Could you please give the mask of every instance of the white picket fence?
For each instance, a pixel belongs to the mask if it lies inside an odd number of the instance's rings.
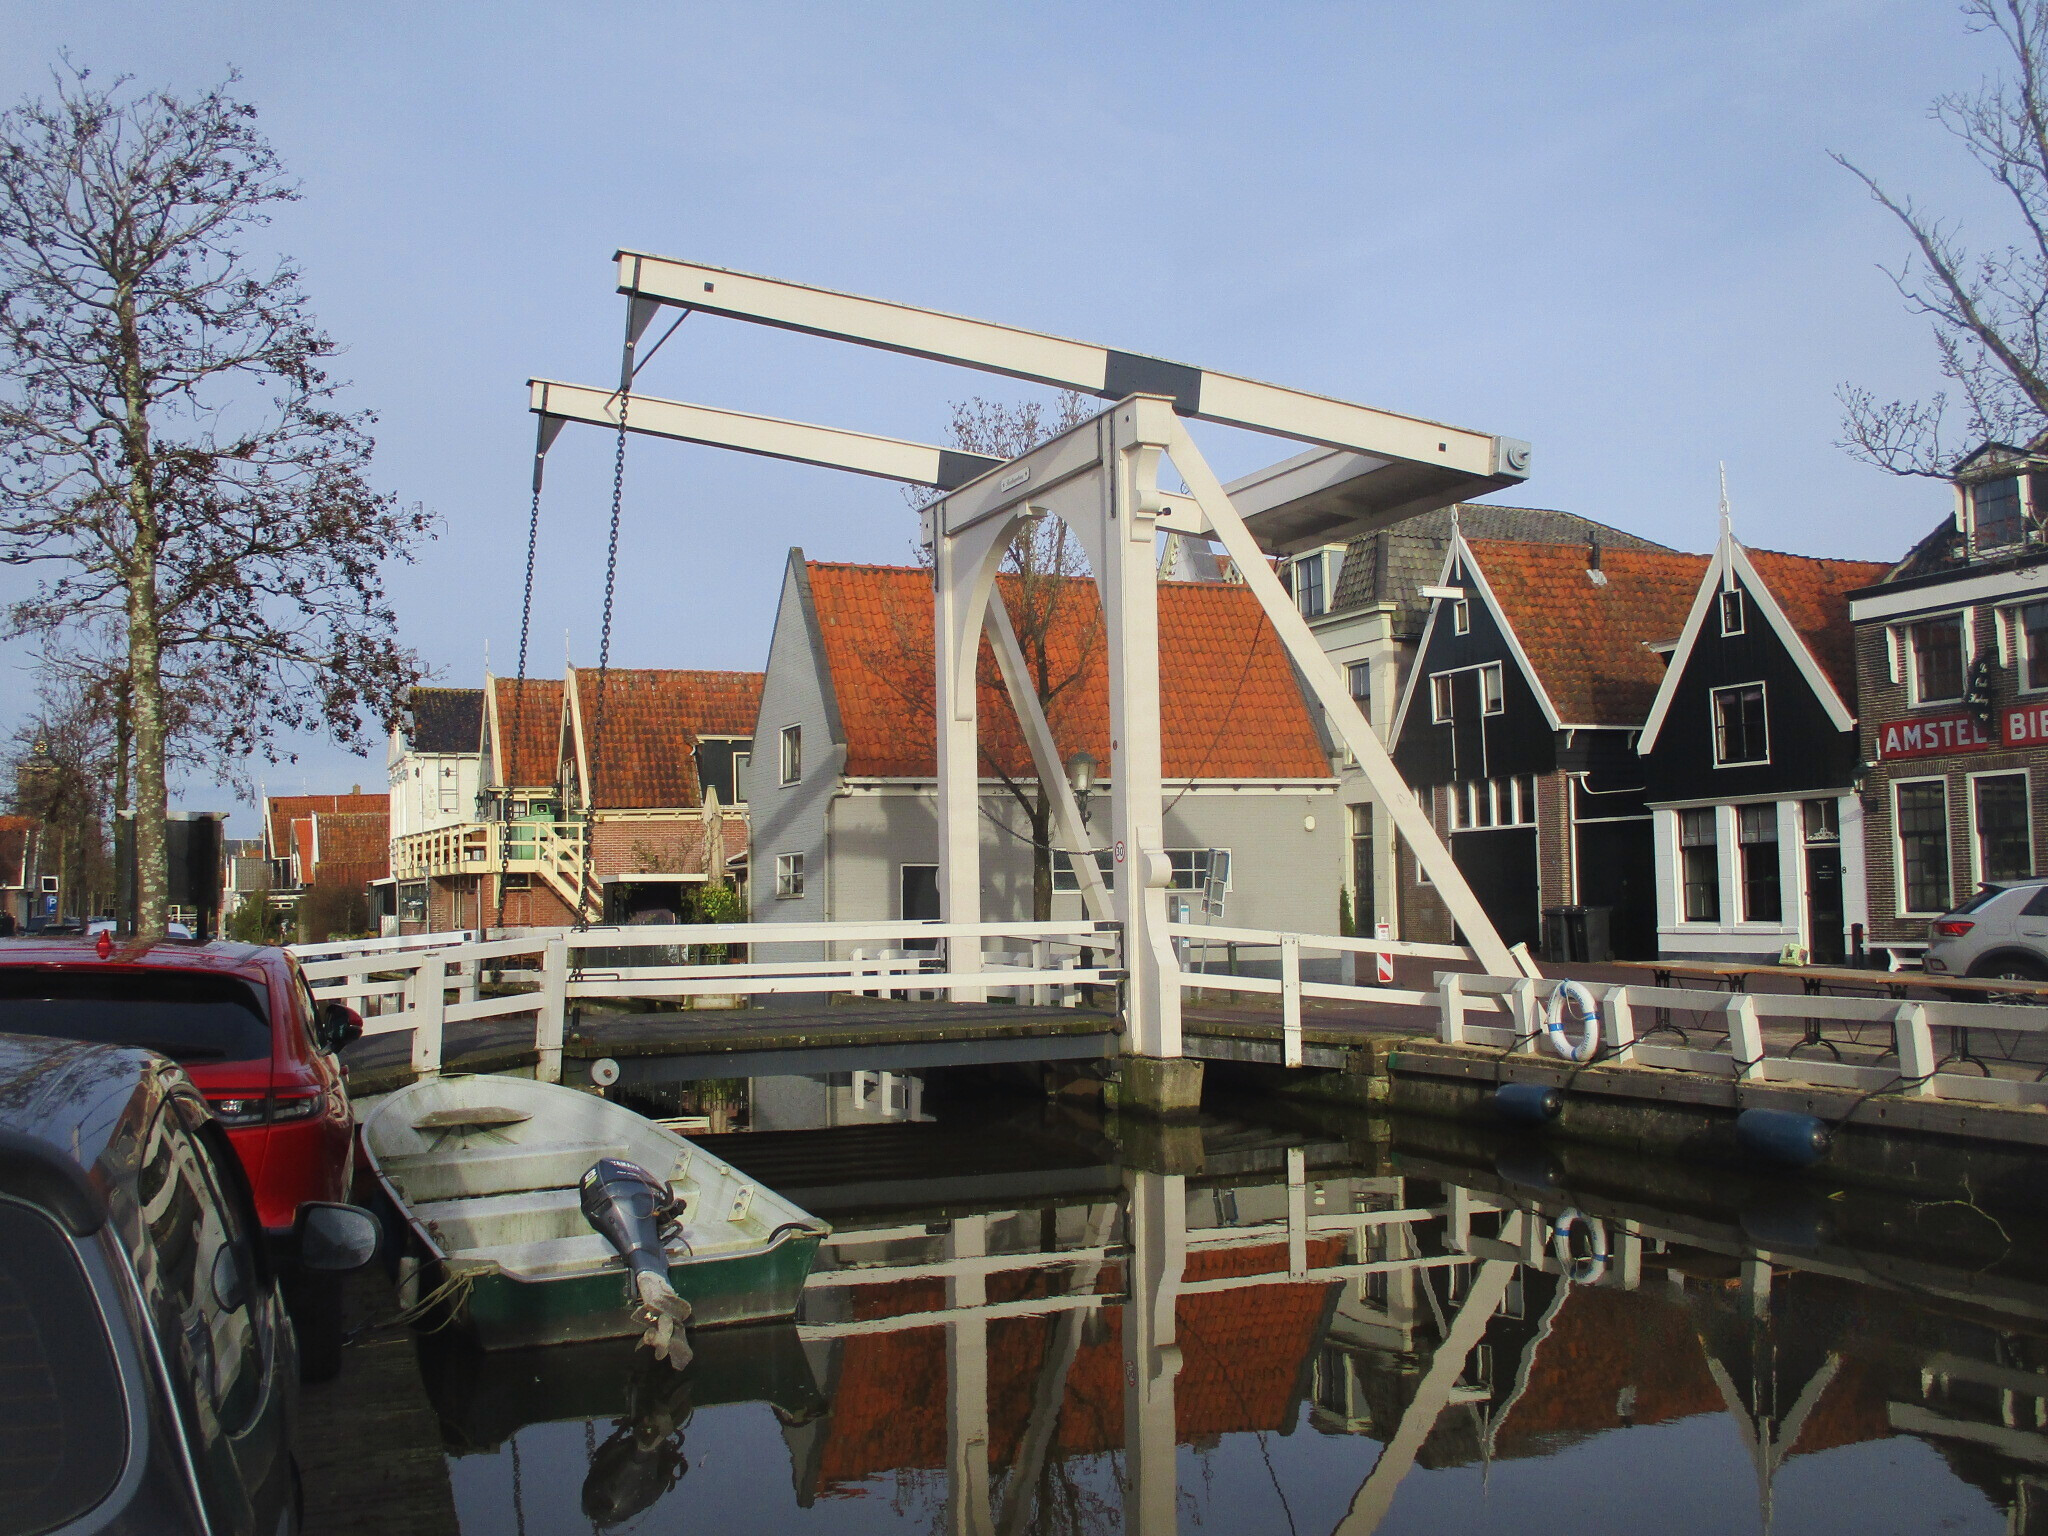
[[[490,941],[466,932],[294,947],[317,999],[345,1003],[363,1015],[366,1034],[412,1031],[411,1065],[421,1075],[440,1071],[449,1024],[531,1015],[538,1076],[559,1082],[567,1013],[578,999],[669,1000],[807,994],[946,996],[970,1001],[1008,993],[1015,1002],[1074,1005],[1081,987],[1121,981],[1117,926],[1084,921],[957,924],[914,922],[695,925],[533,929]],[[745,960],[695,964],[619,964],[599,952],[656,948],[701,950],[713,946],[746,946]],[[851,948],[846,958],[764,960],[759,952],[796,945],[825,950]],[[484,983],[494,975],[499,986],[524,983],[520,990],[486,997]],[[946,959],[968,946],[977,959],[950,970]],[[1083,951],[1102,963],[1080,964]]]

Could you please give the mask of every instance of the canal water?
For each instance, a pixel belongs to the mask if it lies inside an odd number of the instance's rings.
[[[794,1325],[699,1333],[695,1365],[679,1376],[624,1343],[483,1354],[441,1335],[421,1341],[422,1362],[464,1536],[597,1532],[1343,1532],[1981,1533],[2048,1530],[2048,1253],[2038,1216],[1982,1209],[1967,1193],[1883,1197],[1758,1171],[1687,1168],[1485,1135],[1445,1124],[1250,1103],[1187,1128],[1125,1123],[1088,1105],[928,1096],[837,1124],[717,1135],[707,1144],[832,1223],[835,1233]]]

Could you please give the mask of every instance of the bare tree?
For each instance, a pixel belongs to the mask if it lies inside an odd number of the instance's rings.
[[[1856,457],[1895,474],[1947,477],[1961,451],[1986,439],[2024,445],[2048,426],[2048,0],[1966,0],[1963,9],[1970,30],[1995,35],[2007,56],[2008,74],[1971,92],[1949,93],[1933,102],[1929,115],[1957,139],[1999,187],[2016,219],[2018,238],[2005,245],[1975,250],[1963,242],[1958,223],[1930,214],[1910,197],[1896,195],[1839,152],[1833,155],[1905,229],[1913,245],[1905,263],[1888,273],[1911,309],[1929,317],[1943,373],[1961,399],[1964,439],[1945,429],[1950,403],[1947,390],[1924,400],[1879,400],[1867,389],[1845,384],[1837,392],[1845,410],[1843,447]]]
[[[35,875],[56,874],[66,910],[89,917],[113,901],[115,881],[108,833],[110,765],[118,746],[117,734],[103,694],[90,674],[44,668],[38,678],[36,710],[14,728],[5,751],[12,810],[40,822]]]
[[[1085,582],[1090,574],[1083,549],[1065,522],[1050,516],[1025,523],[1002,557],[1003,593],[1036,697],[1057,735],[1065,702],[1077,689],[1102,642],[1101,612]],[[951,445],[964,452],[1001,460],[1015,458],[1099,413],[1099,403],[1075,392],[1062,392],[1049,409],[1038,401],[1004,402],[978,397],[952,403]],[[983,746],[982,766],[1001,782],[1023,812],[1033,859],[1033,919],[1050,920],[1053,892],[1053,791],[1033,775],[1017,775]],[[1000,689],[1000,678],[992,665],[983,663],[981,682]],[[929,500],[929,493],[912,491],[914,505]],[[906,649],[922,649],[905,636]]]
[[[370,415],[340,411],[324,365],[337,349],[316,326],[292,264],[256,265],[242,247],[276,204],[299,196],[229,80],[196,98],[129,91],[126,78],[101,86],[67,63],[49,100],[30,100],[0,116],[0,561],[44,572],[34,592],[7,611],[8,633],[51,638],[96,625],[117,637],[136,825],[138,921],[145,936],[164,932],[167,880],[163,832],[168,747],[176,729],[166,690],[199,679],[212,706],[188,718],[210,748],[230,763],[277,753],[279,732],[322,727],[346,746],[362,744],[366,719],[388,726],[400,695],[422,669],[397,642],[378,567],[431,532],[430,516],[369,487]]]

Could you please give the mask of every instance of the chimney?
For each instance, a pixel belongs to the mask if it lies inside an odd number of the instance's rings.
[[[1589,529],[1588,538],[1588,563],[1587,567],[1589,571],[1599,571],[1601,567],[1601,559],[1602,551],[1598,536],[1597,530]]]

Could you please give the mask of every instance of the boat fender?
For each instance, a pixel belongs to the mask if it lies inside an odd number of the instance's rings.
[[[1564,1172],[1557,1160],[1539,1147],[1523,1148],[1508,1147],[1497,1152],[1494,1163],[1496,1174],[1506,1182],[1544,1194],[1556,1193],[1564,1189]]]
[[[1599,1008],[1590,991],[1578,981],[1565,980],[1557,983],[1546,1004],[1545,1023],[1547,1037],[1552,1047],[1561,1058],[1576,1063],[1589,1061],[1598,1049],[1600,1024]],[[1566,1035],[1568,1010],[1575,1010],[1582,1023],[1581,1038],[1575,1047]]]
[[[1554,1120],[1560,1115],[1563,1097],[1555,1088],[1536,1083],[1505,1083],[1496,1088],[1493,1100],[1495,1110],[1502,1118],[1519,1124],[1542,1125]]]
[[[1736,1121],[1736,1138],[1743,1150],[1758,1158],[1792,1168],[1808,1168],[1825,1157],[1831,1147],[1832,1135],[1826,1123],[1814,1115],[1792,1111],[1752,1107],[1741,1112]]]
[[[1575,1284],[1590,1285],[1604,1277],[1609,1260],[1607,1232],[1601,1219],[1586,1216],[1575,1208],[1566,1208],[1553,1223],[1552,1242],[1554,1256],[1564,1277]],[[1582,1255],[1575,1252],[1572,1243],[1572,1230],[1581,1225],[1585,1228],[1591,1249]]]

